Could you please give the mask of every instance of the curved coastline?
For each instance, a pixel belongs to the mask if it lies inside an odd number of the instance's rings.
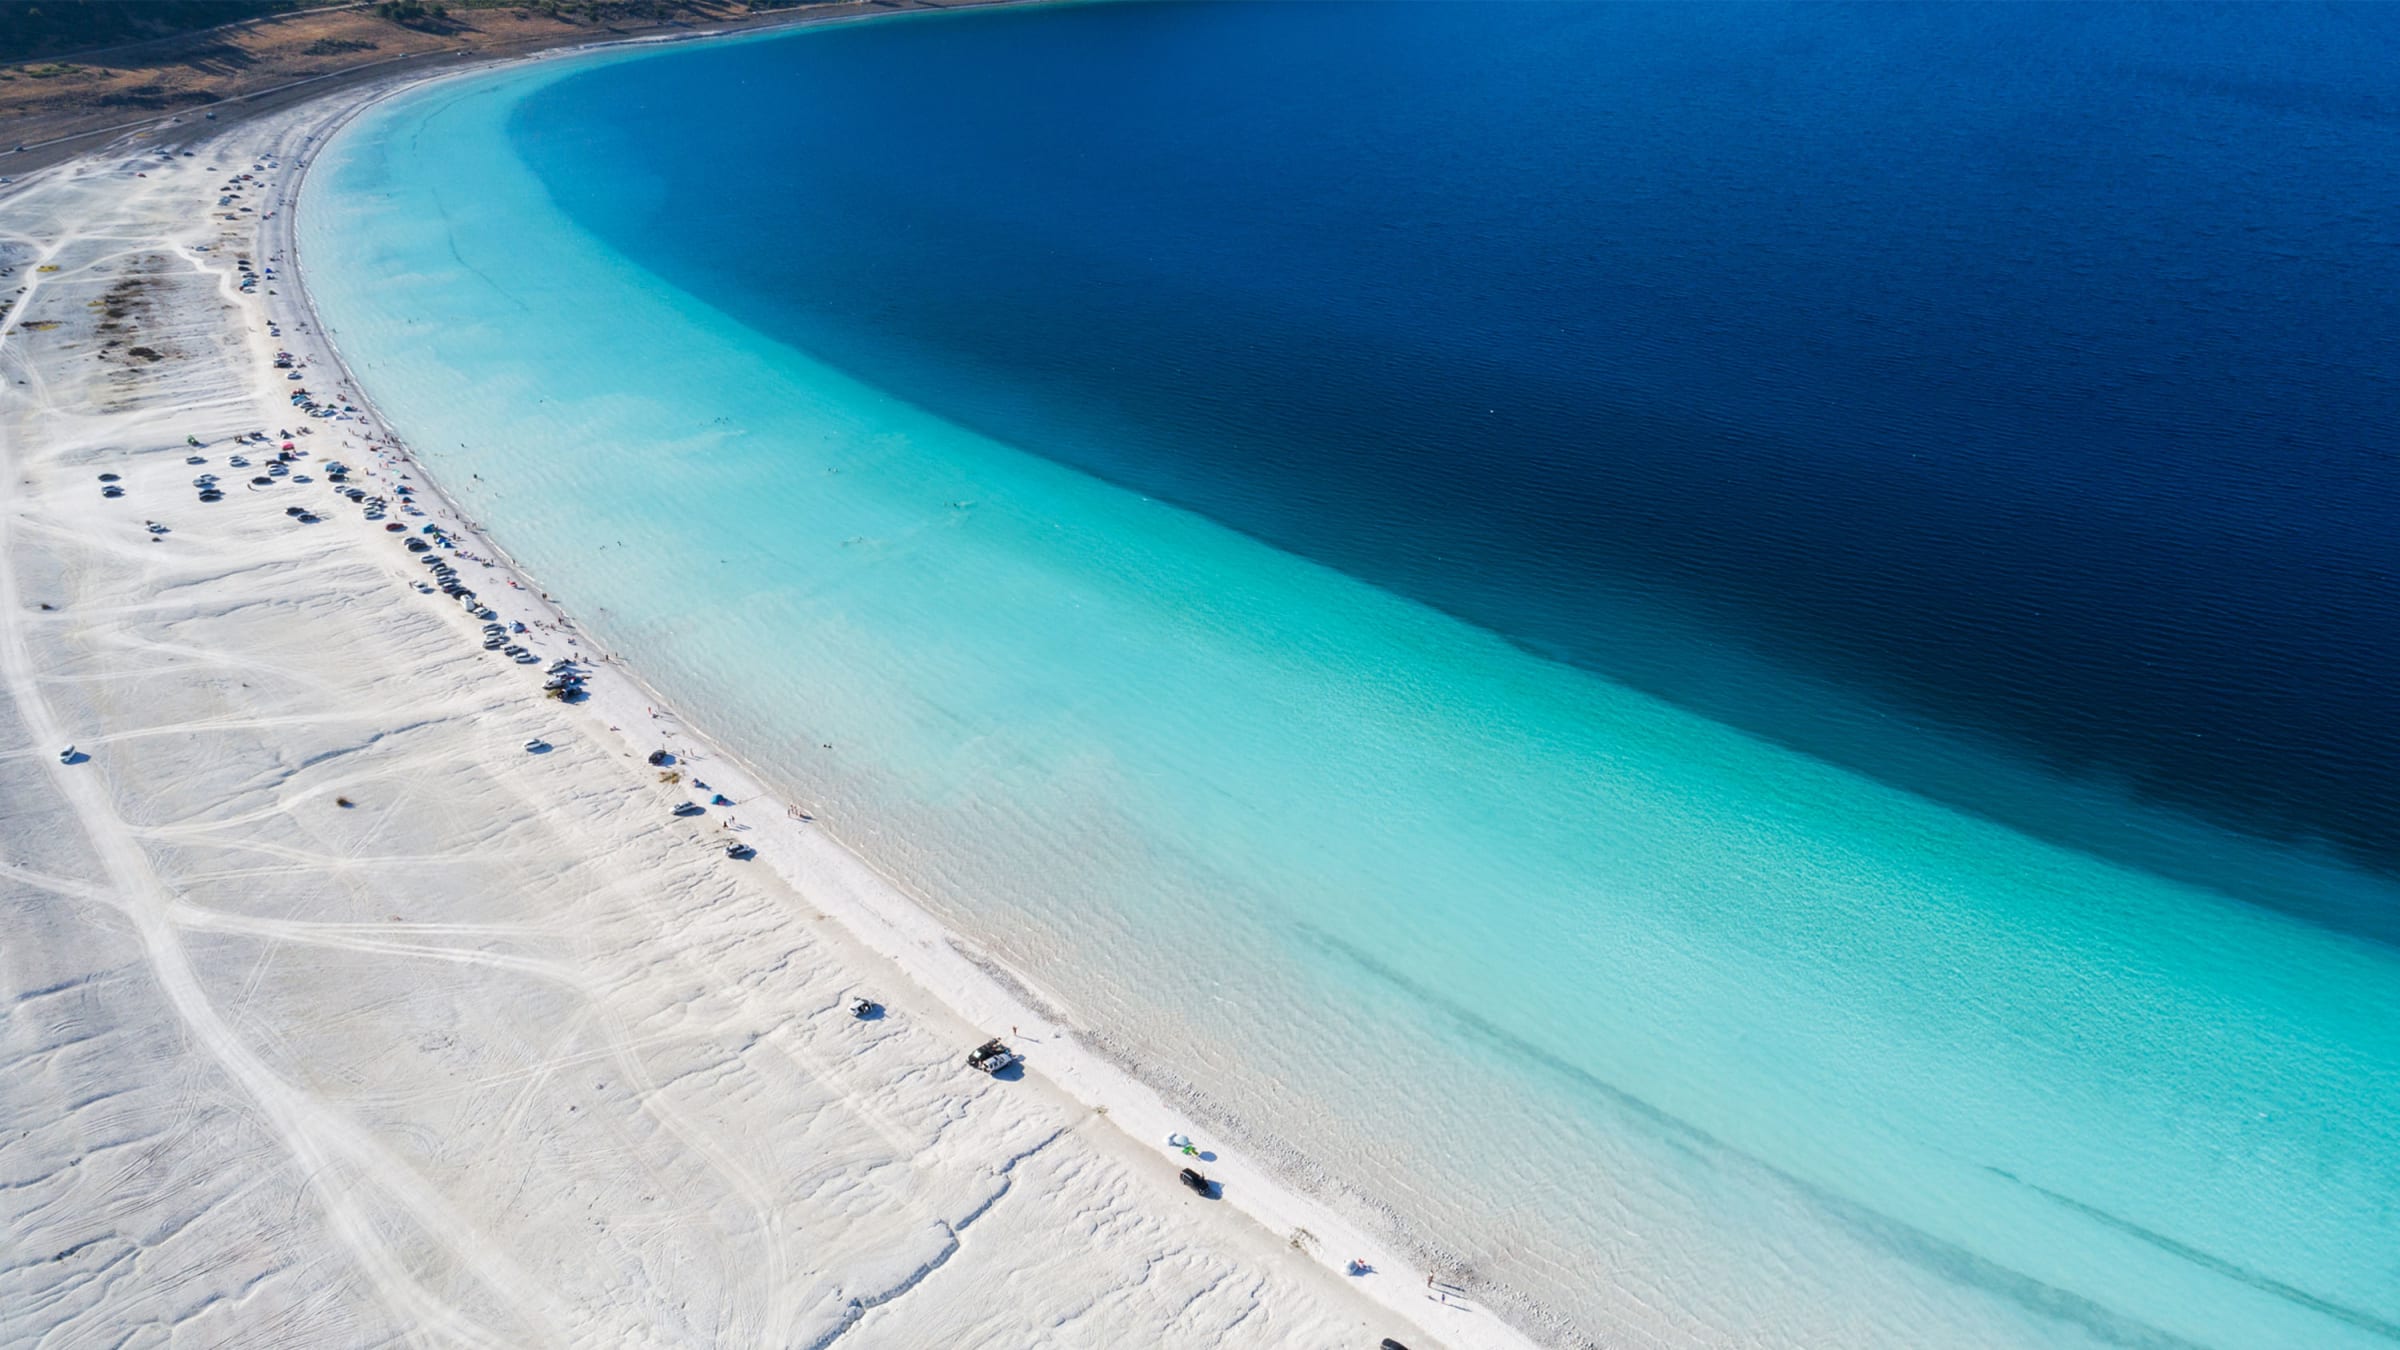
[[[1394,1317],[1239,1213],[1180,1192],[1171,1159],[1076,1110],[1053,1083],[988,1081],[957,1062],[986,1029],[956,1015],[771,873],[722,858],[682,792],[600,731],[602,712],[544,701],[519,662],[496,664],[386,526],[381,497],[353,516],[349,490],[393,490],[356,412],[297,418],[278,347],[331,363],[298,324],[274,193],[328,104],[161,143],[138,138],[6,190],[0,266],[24,277],[0,339],[14,376],[0,405],[12,489],[0,532],[0,646],[8,695],[6,1062],[5,1223],[17,1250],[51,1254],[11,1270],[0,1319],[10,1339],[113,1341],[144,1325],[199,1343],[551,1345],[957,1343],[1217,1344],[1210,1327],[1245,1325],[1291,1343],[1345,1344]],[[845,1012],[860,987],[907,1000],[885,1020]],[[540,621],[511,591],[486,586],[487,606]],[[555,656],[574,637],[548,630],[526,640]]]
[[[713,767],[709,772],[739,797],[786,813],[765,815],[760,859],[963,1019],[988,1027],[1026,1029],[1042,1044],[1034,1070],[1145,1148],[1190,1127],[1193,1112],[1170,1105],[1167,1088],[1145,1079],[1135,1064],[1084,1044],[1026,978],[960,940],[860,852],[775,791],[773,780],[695,724],[685,722],[633,666],[572,620],[526,567],[445,491],[441,480],[408,451],[406,439],[342,358],[340,347],[310,298],[295,223],[311,166],[362,115],[387,100],[547,62],[619,59],[670,43],[764,41],[789,35],[781,29],[701,37],[646,38],[572,48],[395,83],[390,87],[322,100],[339,111],[310,135],[307,152],[294,162],[275,234],[286,256],[301,323],[286,323],[295,351],[303,333],[339,375],[344,396],[358,403],[398,459],[415,469],[436,521],[497,563],[631,693],[599,688],[592,702],[633,756],[676,741],[679,758],[738,765],[735,775]],[[1390,1234],[1370,1232],[1292,1183],[1288,1170],[1232,1155],[1208,1164],[1228,1200],[1273,1234],[1310,1233],[1313,1253],[1327,1262],[1363,1260],[1378,1273],[1366,1294],[1444,1345],[1530,1350],[1536,1343],[1503,1317],[1431,1323],[1421,1310],[1422,1288],[1444,1283],[1463,1297],[1440,1301],[1445,1310],[1468,1310],[1454,1264],[1445,1277],[1441,1254],[1396,1247]],[[813,21],[792,27],[931,19],[933,14],[915,12]],[[1512,1301],[1506,1290],[1474,1286],[1472,1294]],[[1011,4],[1070,5],[1083,0],[1008,0]]]
[[[1003,986],[993,980],[988,969],[970,978],[942,954],[946,950],[951,957],[959,956],[957,950],[922,908],[909,899],[904,887],[889,883],[888,878],[860,876],[857,881],[869,895],[862,903],[858,922],[870,924],[881,922],[889,930],[878,945],[886,941],[896,944],[901,951],[916,953],[915,959],[930,960],[939,965],[949,967],[948,974],[934,977],[945,980],[955,977],[965,981],[966,986],[988,985],[965,998],[979,1011],[991,1008],[997,1016],[1013,1019],[1019,1016],[1030,1016],[1019,1011],[1028,1001],[1014,998]],[[842,867],[854,865],[866,871],[872,870],[854,850],[838,850],[838,858],[829,855],[826,865],[830,871],[838,872]],[[809,831],[806,838],[795,837],[794,850],[809,848],[814,842],[817,832]],[[1306,1167],[1303,1157],[1282,1159],[1286,1169],[1295,1170]],[[2055,1291],[2043,1291],[2036,1289],[2027,1300],[2039,1304],[2045,1297],[2055,1297]],[[486,537],[481,547],[491,549],[495,556],[500,556],[497,545]],[[1172,1122],[1176,1117],[1162,1106],[1159,1121]],[[1092,1067],[1095,1073],[1114,1074],[1112,1070],[1096,1062]],[[630,735],[627,744],[639,749],[640,736]],[[778,847],[769,851],[769,857],[782,858],[781,840]],[[2002,1284],[2012,1277],[2003,1270],[1994,1276]],[[1121,1123],[1127,1123],[1113,1105],[1110,1114]],[[766,782],[771,780],[762,775],[752,774],[754,781]],[[1105,1099],[1097,1102],[1086,1096],[1087,1104],[1109,1104]],[[1138,1139],[1142,1134],[1128,1123],[1128,1129]],[[1269,1223],[1280,1224],[1284,1218],[1280,1213]],[[887,903],[897,908],[885,913],[882,906]],[[982,1001],[996,995],[1002,1000],[997,1002]],[[378,421],[388,428],[392,424],[378,416]],[[632,725],[628,719],[619,718],[620,725]],[[1128,1081],[1118,1086],[1131,1090],[1132,1084]],[[1972,1267],[1973,1259],[1965,1259],[1961,1263]],[[650,702],[656,703],[656,695],[650,695]],[[955,993],[957,987],[943,985]],[[353,378],[352,388],[359,387]],[[637,687],[649,692],[637,682]],[[526,584],[533,584],[529,576]],[[1028,1022],[1038,1026],[1042,1022]],[[1313,1228],[1323,1236],[1323,1231]]]

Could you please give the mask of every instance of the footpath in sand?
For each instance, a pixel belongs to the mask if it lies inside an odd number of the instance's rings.
[[[604,664],[583,707],[544,698],[543,665],[580,654],[568,628],[464,538],[445,557],[543,663],[508,660],[385,525],[422,526],[398,492],[405,462],[358,449],[375,430],[363,415],[315,419],[290,404],[294,388],[338,401],[333,370],[304,355],[297,382],[271,364],[305,317],[273,279],[283,223],[266,183],[330,114],[280,113],[163,157],[152,143],[65,165],[0,197],[0,458],[0,1346],[85,1346],[1363,1346],[1436,1341],[1392,1313],[1409,1295],[1341,1277],[1336,1259],[1175,1185],[1176,1159],[1125,1134],[1042,1072],[994,1081],[964,1067],[963,1051],[1004,1026],[970,1026],[766,866],[729,857],[723,809],[682,816],[694,774],[733,784],[704,758],[671,784],[612,728],[642,716],[640,688]],[[283,476],[255,485],[279,445],[234,438],[310,427]],[[326,478],[334,459],[389,509],[371,521]],[[880,1020],[850,1015],[860,993],[889,1005]]]

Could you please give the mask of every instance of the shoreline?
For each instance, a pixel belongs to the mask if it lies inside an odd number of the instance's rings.
[[[0,1121],[0,1228],[0,1343],[107,1343],[146,1323],[192,1344],[1354,1345],[2112,1345],[2147,1339],[2362,1342],[2387,1322],[2363,1247],[2392,1158],[2372,1104],[2400,1058],[2389,952],[2009,830],[1537,661],[1428,611],[990,437],[753,329],[606,245],[614,183],[676,153],[643,135],[599,158],[523,159],[724,71],[843,80],[843,52],[932,40],[885,81],[973,52],[1001,80],[1034,52],[998,22],[774,48],[563,50],[438,88],[395,74],[180,145],[137,135],[0,200],[0,270],[19,291],[0,334],[0,867],[14,901],[0,950]],[[1199,1135],[1223,1199],[1178,1188],[1166,1130]],[[958,1061],[996,1031],[1032,1058],[997,1082]],[[541,700],[544,660],[596,671],[580,708]],[[650,228],[711,238],[687,174]],[[809,244],[835,259],[880,234],[838,210]]]
[[[611,27],[496,38],[483,45],[435,46],[332,70],[318,71],[266,88],[222,92],[176,108],[97,127],[73,126],[84,110],[53,111],[41,116],[70,129],[44,128],[19,149],[0,154],[0,171],[18,180],[56,164],[104,151],[115,139],[183,125],[189,136],[206,138],[248,118],[293,108],[341,89],[399,79],[434,78],[562,51],[771,32],[826,23],[1045,2],[1040,0],[804,0],[791,6],[725,17],[659,19],[649,31]],[[43,57],[43,61],[100,61],[137,54],[157,64],[169,57],[214,51],[227,34],[323,18],[343,11],[338,6],[289,14],[258,16],[184,34]],[[461,68],[417,73],[387,68],[450,63]],[[399,27],[390,35],[405,40],[438,40],[434,35]],[[326,84],[289,98],[296,89]]]
[[[452,523],[444,528],[496,562],[555,623],[637,693],[678,762],[716,762],[737,765],[738,779],[711,768],[712,782],[733,788],[735,800],[768,805],[758,843],[760,860],[958,1015],[989,1027],[1010,1026],[1012,1044],[1043,1045],[1036,1072],[1116,1127],[1127,1141],[1172,1157],[1162,1144],[1168,1133],[1194,1134],[1198,1127],[1134,1070],[1081,1043],[1057,1015],[1058,1002],[1026,976],[969,947],[829,825],[819,825],[741,756],[682,719],[625,657],[604,647],[557,604],[534,576],[443,491],[434,475],[402,447],[398,452]],[[1210,1178],[1227,1183],[1226,1200],[1278,1239],[1305,1231],[1319,1248],[1310,1254],[1338,1274],[1348,1260],[1363,1260],[1373,1272],[1362,1291],[1443,1344],[1492,1350],[1531,1350],[1540,1343],[1497,1316],[1485,1316],[1472,1332],[1433,1326],[1411,1302],[1438,1288],[1439,1308],[1480,1312],[1481,1294],[1362,1228],[1267,1166],[1234,1155],[1208,1163]],[[320,341],[343,389],[395,448],[406,444],[340,355],[338,345],[308,296],[292,223],[310,165],[356,117],[377,104],[437,84],[523,64],[695,38],[641,38],[550,51],[408,81],[358,102],[313,136],[278,199],[279,241],[309,334]],[[609,727],[630,755],[643,755],[647,744],[629,718],[635,699],[606,703],[596,689],[586,709],[610,708],[618,720]],[[789,27],[900,20],[903,13],[822,17]],[[696,755],[668,745],[664,737],[677,737],[705,748]],[[767,36],[741,30],[708,36]]]
[[[598,673],[592,698],[574,714],[606,728],[621,753],[638,761],[651,748],[670,748],[745,804],[755,797],[764,811],[736,827],[772,870],[955,1016],[985,1029],[1024,1028],[1018,1039],[1035,1048],[1032,1069],[1062,1095],[1094,1114],[1105,1114],[1124,1151],[1173,1160],[1160,1142],[1170,1130],[1190,1131],[1190,1118],[1127,1069],[1075,1041],[1022,978],[971,952],[873,864],[775,795],[762,775],[668,709],[630,663],[593,640],[456,504],[413,457],[347,367],[307,295],[293,224],[309,164],[361,112],[383,100],[439,81],[545,60],[696,36],[579,44],[435,74],[387,77],[342,90],[322,90],[282,113],[305,134],[298,151],[278,158],[272,186],[273,219],[260,221],[259,257],[277,268],[281,293],[262,297],[261,322],[283,329],[279,342],[311,365],[336,372],[340,394],[363,410],[359,422],[326,422],[328,429],[369,427],[394,455],[389,471],[411,483],[428,521],[442,524],[466,553],[507,579],[523,599],[505,603],[503,618],[551,624]],[[1488,1314],[1435,1326],[1426,1319],[1438,1301],[1448,1319],[1464,1309],[1447,1294],[1427,1295],[1431,1274],[1257,1163],[1229,1157],[1207,1164],[1247,1223],[1274,1240],[1302,1228],[1316,1239],[1308,1258],[1329,1280],[1408,1322],[1416,1339],[1461,1346],[1520,1347],[1534,1342]],[[1342,1279],[1342,1262],[1364,1258],[1377,1273],[1365,1279]],[[816,16],[781,28],[896,15]],[[210,129],[219,144],[237,134],[228,124]]]

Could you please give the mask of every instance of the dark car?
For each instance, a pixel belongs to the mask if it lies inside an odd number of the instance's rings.
[[[999,1039],[995,1037],[972,1051],[967,1058],[968,1065],[988,1074],[995,1074],[1019,1062],[1019,1056]]]

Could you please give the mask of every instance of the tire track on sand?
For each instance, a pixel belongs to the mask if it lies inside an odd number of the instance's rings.
[[[117,813],[100,773],[53,763],[46,768],[60,797],[72,807],[140,942],[154,979],[191,1038],[247,1096],[289,1153],[323,1208],[329,1224],[377,1291],[407,1320],[470,1345],[505,1350],[526,1343],[517,1336],[497,1335],[449,1307],[416,1282],[397,1253],[379,1236],[360,1183],[394,1200],[426,1235],[441,1243],[515,1315],[523,1331],[555,1344],[576,1321],[553,1296],[456,1215],[424,1179],[379,1146],[368,1133],[321,1101],[283,1081],[233,1030],[207,998],[168,915],[176,899],[128,824]],[[12,464],[0,510],[0,675],[36,745],[65,745],[67,736],[46,698],[24,629],[11,535],[25,504]],[[38,272],[19,304],[29,305],[43,286]],[[44,256],[52,258],[67,241],[61,239]],[[0,357],[5,357],[8,334],[0,334]]]

